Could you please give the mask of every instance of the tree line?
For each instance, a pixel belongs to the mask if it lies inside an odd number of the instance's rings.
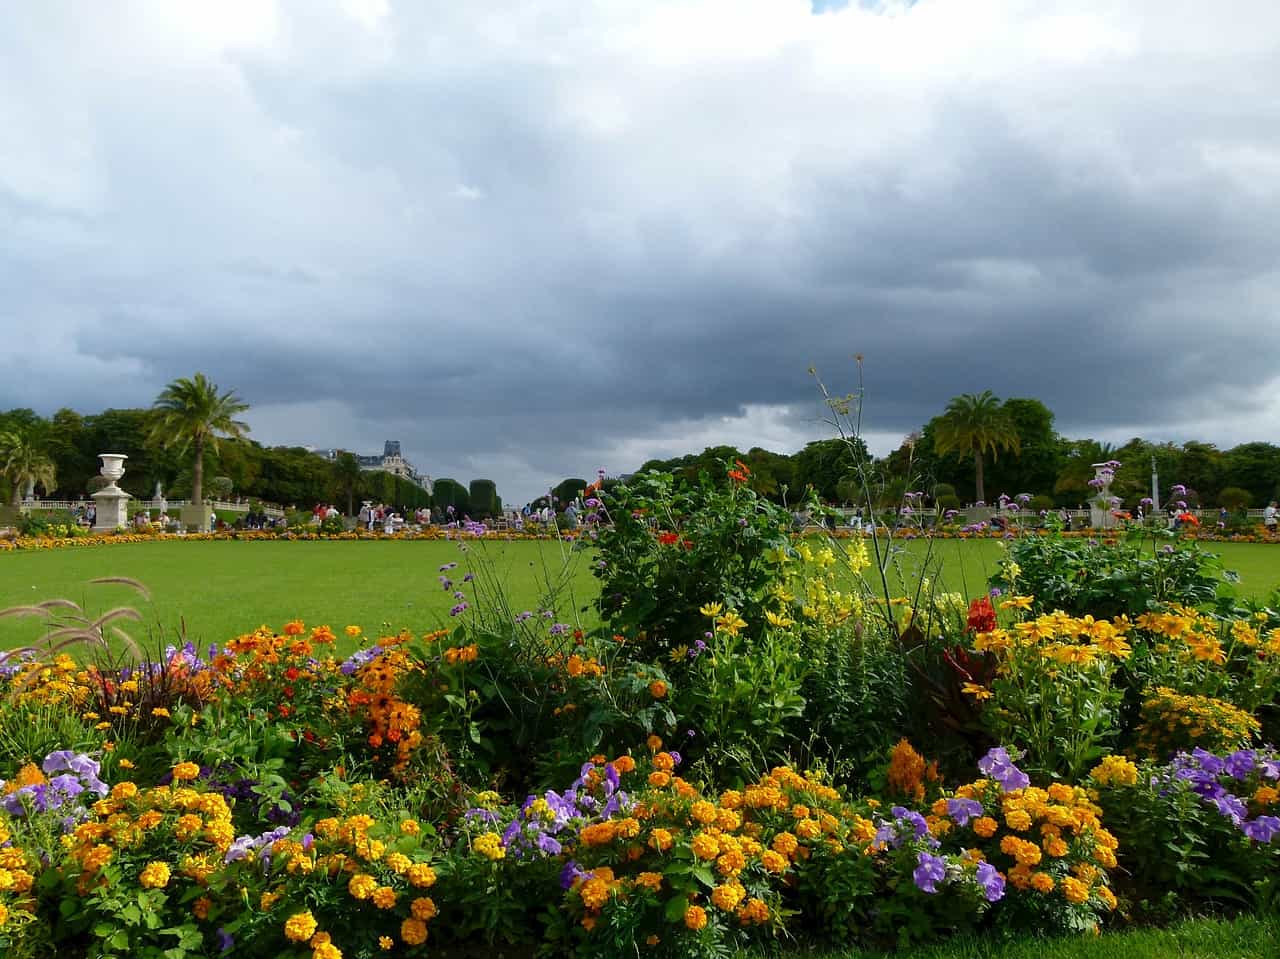
[[[31,486],[48,498],[77,499],[98,489],[104,482],[99,475],[98,453],[114,452],[128,455],[120,487],[137,498],[150,498],[158,482],[169,499],[240,498],[302,508],[331,501],[351,514],[360,500],[372,500],[411,510],[426,506],[445,507],[419,485],[387,472],[362,469],[354,454],[342,451],[333,460],[301,447],[264,446],[247,437],[248,426],[238,419],[249,407],[232,391],[222,391],[200,373],[170,382],[151,408],[108,409],[91,415],[64,408],[45,418],[27,407],[0,412],[0,502],[18,502]],[[465,486],[444,478],[444,498],[460,515],[487,516],[501,512],[501,501],[492,480],[478,479]]]
[[[897,505],[907,492],[923,491],[943,507],[955,507],[1025,493],[1033,495],[1036,508],[1075,507],[1087,503],[1093,492],[1087,483],[1095,476],[1092,464],[1115,460],[1122,462],[1110,490],[1132,508],[1150,494],[1153,459],[1160,479],[1163,500],[1173,483],[1186,486],[1189,505],[1235,509],[1263,505],[1280,494],[1280,446],[1255,441],[1221,450],[1211,442],[1157,443],[1136,437],[1119,446],[1092,439],[1069,439],[1054,430],[1054,413],[1038,399],[1025,398],[1000,399],[989,392],[961,395],[883,458],[872,457],[861,440],[828,439],[811,442],[794,454],[719,446],[672,459],[647,461],[639,469],[675,472],[693,480],[703,471],[725,483],[723,462],[738,459],[749,467],[748,482],[757,492],[779,502],[796,503],[810,487],[826,502],[860,506],[870,499],[878,505]]]

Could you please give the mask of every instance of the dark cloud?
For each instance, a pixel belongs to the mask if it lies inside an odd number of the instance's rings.
[[[375,449],[393,437],[432,475],[491,476],[513,500],[562,475],[634,468],[642,459],[719,440],[793,447],[824,433],[809,365],[817,365],[838,393],[852,387],[854,352],[867,356],[868,424],[881,446],[916,427],[962,390],[1041,397],[1072,433],[1247,440],[1274,432],[1280,193],[1280,65],[1272,47],[1280,12],[1259,0],[1225,23],[1212,12],[1148,3],[1031,4],[833,4],[814,17],[806,0],[703,3],[460,5],[343,0],[332,5],[243,3],[193,13],[158,3],[123,16],[29,6],[0,45],[0,111],[10,138],[0,157],[1,408],[146,404],[168,379],[200,369],[249,398],[260,440]],[[112,42],[84,48],[86,30]]]

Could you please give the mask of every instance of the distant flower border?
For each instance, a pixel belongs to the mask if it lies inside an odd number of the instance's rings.
[[[495,542],[576,540],[582,536],[581,531],[563,531],[558,535],[546,532],[458,529],[434,527],[418,532],[389,534],[364,530],[339,533],[247,530],[184,534],[123,532],[66,537],[16,536],[0,539],[0,552],[34,551],[78,547],[95,547],[136,543],[238,541],[244,542],[385,541],[449,541],[482,539]],[[892,531],[893,538],[902,541],[922,539],[981,540],[1006,541],[1028,536],[1046,535],[1043,530],[988,530],[942,529],[932,530],[901,529]],[[1280,544],[1280,536],[1269,536],[1262,533],[1226,533],[1199,530],[1179,532],[1179,538],[1198,542]],[[845,528],[822,530],[815,528],[794,533],[796,539],[829,536],[837,539],[870,538],[869,532]],[[1065,538],[1094,539],[1114,544],[1118,531],[1085,529],[1060,532],[1055,534]],[[891,531],[881,526],[876,535],[887,538]]]

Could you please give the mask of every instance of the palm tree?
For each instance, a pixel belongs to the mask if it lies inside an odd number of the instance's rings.
[[[164,447],[177,447],[181,453],[194,446],[192,474],[192,503],[197,506],[203,505],[203,458],[206,448],[216,453],[220,436],[241,439],[249,429],[248,425],[234,418],[250,408],[232,390],[222,394],[216,385],[202,373],[197,373],[191,378],[179,378],[171,382],[156,399],[152,408],[154,418],[151,430],[151,439]]]
[[[11,431],[0,434],[0,474],[6,477],[12,485],[12,505],[20,505],[24,487],[42,486],[46,495],[54,489],[56,481],[56,467],[41,445],[29,434]]]
[[[1020,451],[1020,440],[1013,423],[1002,408],[998,398],[988,390],[979,395],[963,394],[952,399],[937,423],[935,438],[935,450],[940,456],[955,452],[961,458],[972,455],[975,461],[976,479],[976,501],[985,503],[984,482],[984,455],[989,451],[995,461],[1001,450]]]

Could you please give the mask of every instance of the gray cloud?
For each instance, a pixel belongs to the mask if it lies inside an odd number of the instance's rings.
[[[792,448],[822,433],[809,364],[847,390],[855,351],[868,357],[868,424],[882,446],[921,423],[961,390],[1041,397],[1073,434],[1245,440],[1274,434],[1280,202],[1280,12],[1268,1],[1243,2],[1228,23],[1210,9],[1150,2],[852,4],[815,15],[808,0],[466,5],[345,0],[328,5],[243,3],[193,10],[156,2],[109,13],[71,4],[28,5],[0,41],[0,323],[0,408],[146,404],[168,379],[200,369],[249,398],[259,440],[375,448],[392,436],[432,475],[491,475],[513,501],[564,475],[634,468],[640,460],[724,438]]]

